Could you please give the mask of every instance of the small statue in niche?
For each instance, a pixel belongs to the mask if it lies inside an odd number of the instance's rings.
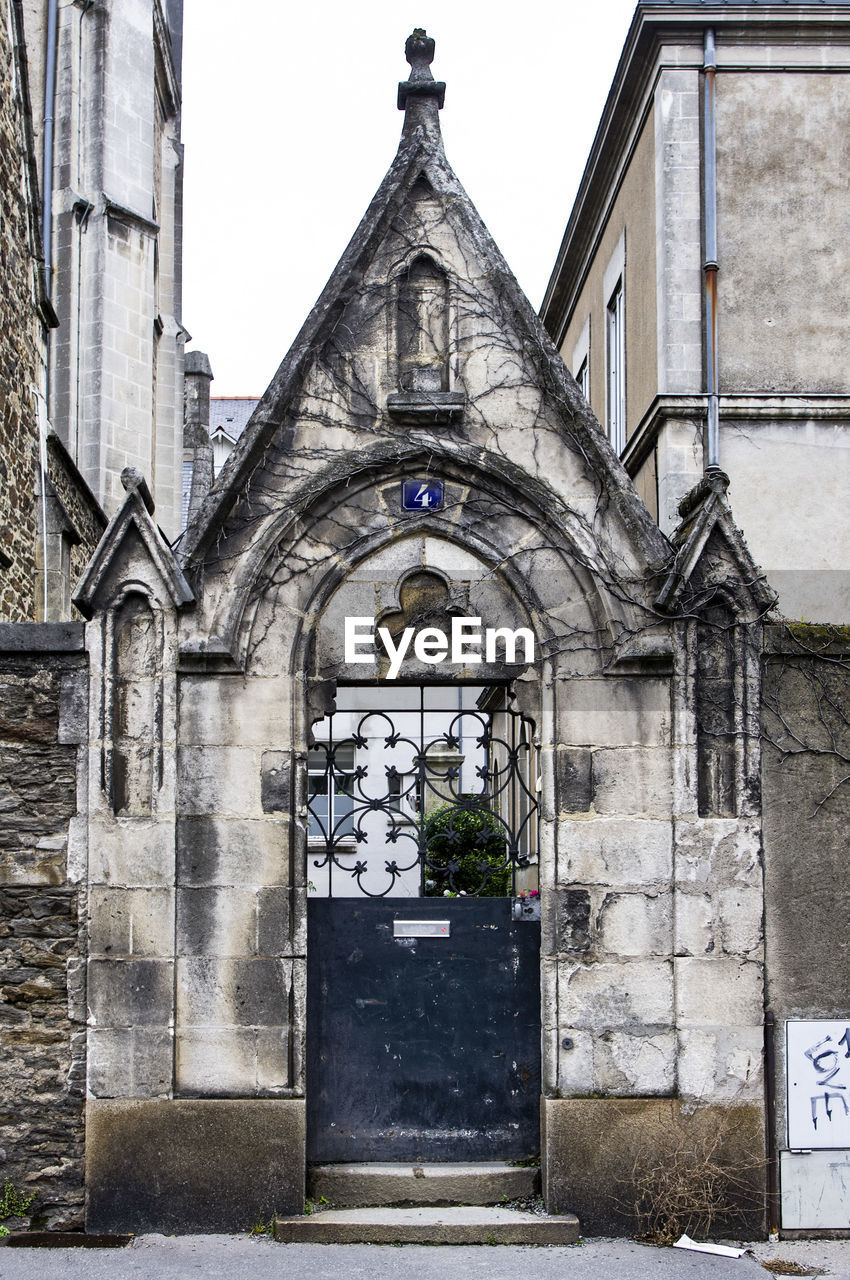
[[[397,332],[400,385],[404,391],[440,393],[448,390],[448,282],[445,272],[425,254],[416,257],[399,282]]]

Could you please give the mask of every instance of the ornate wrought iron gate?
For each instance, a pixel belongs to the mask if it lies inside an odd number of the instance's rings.
[[[323,896],[503,896],[536,888],[537,801],[530,724],[509,705],[505,690],[420,685],[401,691],[372,687],[340,691],[337,711],[316,728],[316,742],[308,759],[308,882],[313,893]]]
[[[500,690],[461,692],[455,688],[367,691],[372,705],[363,709],[366,691],[338,696],[336,713],[317,728],[308,768],[308,1158],[312,1161],[503,1159],[528,1156],[537,1150],[540,1077],[539,922],[536,886],[536,779],[530,729]]]

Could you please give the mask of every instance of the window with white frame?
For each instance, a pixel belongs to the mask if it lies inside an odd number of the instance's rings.
[[[355,768],[354,758],[355,748],[353,742],[343,742],[335,747],[332,756],[323,744],[308,752],[308,841],[330,843],[354,838],[352,811],[354,802]]]
[[[625,397],[625,336],[623,283],[620,275],[608,299],[606,309],[606,344],[607,378],[606,418],[608,439],[619,456],[626,444]]]
[[[588,399],[589,393],[589,377],[588,360],[586,356],[580,366],[575,376],[578,387],[585,399]]]
[[[590,347],[590,316],[588,314],[573,348],[571,366],[578,387],[585,399],[589,400],[590,396],[589,363]]]

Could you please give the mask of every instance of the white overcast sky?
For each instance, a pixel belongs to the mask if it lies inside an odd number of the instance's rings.
[[[418,25],[436,39],[433,75],[448,84],[441,120],[447,156],[534,306],[539,307],[633,12],[636,0],[395,0],[246,0],[185,0],[183,138],[185,144],[184,323],[194,337],[189,347],[207,351],[215,374],[212,395],[259,395],[264,391],[344,249],[396,152],[402,119],[396,107],[396,82],[407,77],[403,40]]]

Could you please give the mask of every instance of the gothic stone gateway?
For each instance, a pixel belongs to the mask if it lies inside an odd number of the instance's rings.
[[[512,683],[513,706],[531,723],[539,786],[536,861],[541,899],[542,1169],[547,1206],[578,1212],[586,1230],[623,1229],[630,1173],[659,1162],[680,1129],[689,1141],[714,1132],[733,1163],[763,1155],[761,862],[754,627],[770,599],[730,517],[723,474],[713,473],[691,494],[672,545],[655,526],[446,160],[438,128],[444,88],[430,76],[433,42],[417,31],[406,44],[411,77],[398,90],[405,123],[397,156],[334,274],[175,554],[159,536],[145,482],[128,472],[127,493],[79,587],[90,669],[87,828],[77,848],[88,893],[87,1221],[91,1229],[243,1228],[258,1211],[301,1210],[304,1194],[308,948],[308,763],[314,731],[345,684],[362,684],[364,667],[345,664],[344,618],[370,617],[391,628],[460,616],[535,634],[535,663],[510,669],[486,660],[451,674],[485,689]],[[374,668],[375,696],[435,677],[413,653],[390,686]],[[442,503],[405,511],[402,481],[442,481]]]

